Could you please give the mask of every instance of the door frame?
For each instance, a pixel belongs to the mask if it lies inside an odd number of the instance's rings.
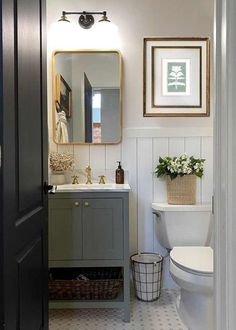
[[[215,244],[214,251],[215,279],[214,284],[215,314],[215,330],[231,330],[235,329],[236,319],[235,307],[236,303],[236,264],[235,260],[236,238],[236,173],[235,169],[236,163],[236,92],[235,87],[236,61],[236,37],[235,33],[236,27],[236,4],[235,0],[215,0],[215,18],[214,41],[214,72],[215,76],[214,89],[214,187],[214,232]]]

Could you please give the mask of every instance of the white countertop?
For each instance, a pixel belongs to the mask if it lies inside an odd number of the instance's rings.
[[[123,192],[130,191],[131,189],[129,184],[117,184],[113,183],[101,184],[95,183],[93,184],[68,184],[58,185],[56,189],[56,193],[65,192]]]

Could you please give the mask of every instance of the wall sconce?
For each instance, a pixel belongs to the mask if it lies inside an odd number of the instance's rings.
[[[97,22],[106,22],[110,23],[110,20],[108,19],[106,11],[100,12],[85,12],[87,11],[79,12],[70,12],[62,11],[62,15],[58,22],[66,22],[70,23],[70,20],[66,17],[69,15],[80,15],[78,21],[79,25],[84,29],[89,29],[93,26],[95,21],[94,19],[94,15],[102,15],[101,19]]]

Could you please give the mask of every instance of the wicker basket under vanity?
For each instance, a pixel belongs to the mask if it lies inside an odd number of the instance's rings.
[[[172,180],[168,177],[167,180],[167,194],[168,204],[183,205],[191,205],[196,204],[196,176],[194,175],[185,175],[181,177],[179,176]]]
[[[62,274],[59,270],[51,270],[49,282],[49,296],[50,300],[109,300],[117,298],[123,284],[123,279],[121,270],[116,268],[81,268],[78,272],[80,279],[73,279],[74,274],[67,274],[65,269]]]

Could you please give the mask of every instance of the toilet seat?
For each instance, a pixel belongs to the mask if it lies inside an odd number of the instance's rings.
[[[195,275],[204,276],[209,277],[207,276],[213,277],[213,251],[211,247],[193,246],[187,246],[183,247],[174,247],[170,253],[170,257],[172,262],[179,268],[186,272],[191,273]]]

